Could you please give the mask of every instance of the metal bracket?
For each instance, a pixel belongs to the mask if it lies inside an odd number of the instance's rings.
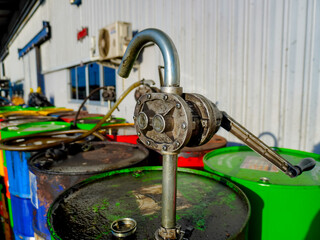
[[[21,49],[18,49],[18,52],[19,58],[23,57],[23,56],[36,46],[38,46],[45,42],[46,41],[51,38],[51,28],[49,22],[45,21],[43,21],[43,27],[41,31],[31,40]]]

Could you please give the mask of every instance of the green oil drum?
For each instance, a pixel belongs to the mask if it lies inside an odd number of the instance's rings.
[[[21,108],[23,109],[12,111],[6,111],[0,112],[0,117],[6,119],[10,118],[11,117],[23,116],[34,115],[38,115],[37,111],[31,110],[25,109],[27,108]]]
[[[292,239],[296,240],[309,239],[320,239],[320,162],[320,155],[296,150],[281,148],[274,148],[277,152],[287,160],[294,165],[298,164],[301,159],[310,157],[315,159],[317,162],[313,170],[306,172],[295,178],[290,178],[266,160],[265,160],[246,146],[230,147],[216,150],[205,155],[204,160],[205,169],[216,174],[226,178],[236,183],[245,192],[249,199],[252,207],[252,214],[249,223],[249,239],[256,240],[262,239],[263,240]]]
[[[22,109],[22,106],[17,106],[13,105],[11,106],[1,106],[0,108],[0,112],[5,111],[17,111]]]
[[[65,109],[63,108],[58,108],[53,106],[45,107],[28,107],[18,106],[12,105],[14,106],[1,106],[0,109],[0,113],[4,112],[15,111],[41,111],[57,109]]]
[[[53,121],[47,121],[45,122],[35,122],[22,124],[15,126],[11,126],[1,129],[1,137],[2,139],[12,137],[23,136],[28,135],[45,132],[56,131],[65,130],[69,130],[70,128],[70,124],[65,122]]]
[[[137,223],[136,235],[129,239],[154,239],[154,234],[161,224],[162,167],[139,167],[109,172],[94,176],[75,185],[64,192],[50,206],[47,219],[51,237],[56,240],[77,239],[113,239],[110,226],[113,221],[125,218],[134,219]],[[192,169],[179,168],[177,174],[177,206],[176,217],[177,223],[183,230],[194,229],[190,239],[200,240],[229,239],[246,239],[247,222],[250,215],[250,206],[246,196],[236,185],[214,174]]]
[[[0,117],[3,118],[3,114],[8,113],[6,112],[11,112],[15,111],[15,112],[19,111],[23,111],[26,109],[20,106],[3,106],[1,107],[0,108]]]
[[[25,109],[32,111],[40,111],[53,109],[57,108],[54,106],[49,106],[45,107],[26,107]]]
[[[43,107],[32,107],[22,106],[18,106],[12,105],[14,106],[1,106],[0,109],[0,113],[4,112],[15,111],[41,111],[57,109],[65,109],[62,107],[63,108],[58,108],[53,106]]]
[[[48,106],[44,107],[28,107],[24,108],[27,110],[34,111],[41,111],[60,110],[67,109],[64,107]]]
[[[54,117],[49,116],[33,115],[26,115],[22,116],[18,116],[10,117],[7,119],[2,119],[4,120],[0,122],[0,127],[2,128],[12,126],[14,126],[27,123],[36,122],[42,122],[53,121],[57,121],[58,119]]]
[[[14,107],[2,110],[0,108],[0,116],[1,118],[5,118],[7,119],[11,117],[21,116],[38,115],[36,116],[43,115],[47,115],[54,112],[61,111],[71,111],[71,109],[62,108],[54,107],[28,107],[14,106]]]
[[[77,121],[77,126],[79,129],[86,130],[90,130],[104,117],[89,117],[85,118],[82,118]],[[102,124],[102,126],[106,126],[114,124],[124,123],[127,121],[123,118],[112,118],[111,120],[107,121],[105,122],[107,123]]]

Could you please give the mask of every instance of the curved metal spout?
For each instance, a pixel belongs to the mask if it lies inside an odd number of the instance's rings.
[[[174,44],[167,34],[157,29],[147,29],[138,33],[130,42],[119,66],[118,73],[121,77],[126,78],[128,77],[133,66],[134,62],[137,58],[141,50],[146,43],[151,42],[155,43],[160,49],[164,60],[164,83],[162,87],[180,87],[180,66],[178,54]]]

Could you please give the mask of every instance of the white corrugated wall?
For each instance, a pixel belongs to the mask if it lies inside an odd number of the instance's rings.
[[[78,7],[70,5],[68,0],[47,0],[37,11],[20,35],[11,46],[9,55],[5,61],[8,74],[15,81],[15,74],[21,78],[21,74],[14,73],[14,62],[18,61],[16,52],[18,47],[23,47],[37,31],[41,29],[43,19],[50,22],[52,29],[52,38],[41,47],[43,72],[47,72],[67,65],[79,63],[90,57],[90,38],[86,38],[81,42],[76,41],[76,33],[83,27],[89,27],[89,36],[98,36],[98,29],[117,20],[132,22],[134,31],[152,27],[162,29],[172,38],[179,52],[181,67],[181,83],[185,91],[201,93],[218,104],[219,109],[224,110],[257,135],[263,134],[262,138],[270,145],[276,144],[281,147],[292,148],[320,153],[320,5],[320,0],[267,0],[181,0],[177,1],[161,0],[105,0],[85,1]],[[157,65],[163,62],[157,48],[146,51],[151,56],[144,56],[146,60],[142,63],[140,77],[151,76],[157,81]],[[132,113],[130,108],[125,108],[124,114],[130,121]],[[222,130],[218,133],[227,137],[229,141],[236,141],[231,136],[227,135]],[[54,81],[54,73],[50,73],[50,81]]]

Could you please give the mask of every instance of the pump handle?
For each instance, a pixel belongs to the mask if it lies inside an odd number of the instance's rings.
[[[300,164],[293,166],[295,167],[297,171],[297,175],[303,174],[302,173],[302,172],[311,170],[315,167],[316,163],[316,161],[312,158],[306,158],[302,159],[299,163]]]
[[[295,177],[301,174],[302,172],[312,170],[316,163],[315,160],[311,158],[306,158],[301,160],[299,164],[294,166],[277,153],[244,127],[229,116],[226,112],[222,112],[222,116],[223,114],[221,125],[224,129],[228,131],[244,142],[248,146],[253,150],[272,163],[276,166],[282,171],[286,174],[291,177]]]

